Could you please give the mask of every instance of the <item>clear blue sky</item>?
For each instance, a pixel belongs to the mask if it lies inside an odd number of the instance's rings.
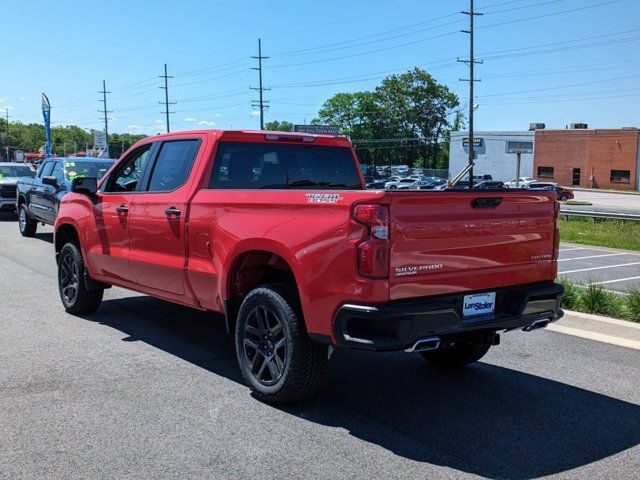
[[[466,67],[455,59],[468,56],[468,37],[459,31],[469,19],[457,12],[468,9],[468,1],[405,0],[385,1],[358,0],[290,1],[140,1],[2,0],[2,50],[0,58],[0,113],[7,107],[12,121],[41,122],[40,92],[45,91],[52,102],[54,124],[76,124],[86,128],[101,128],[98,92],[106,79],[112,131],[154,133],[164,131],[159,76],[166,61],[169,69],[171,99],[178,102],[172,108],[172,130],[212,127],[257,128],[259,123],[250,101],[258,96],[248,88],[258,83],[252,55],[257,55],[257,38],[262,36],[265,59],[264,83],[273,89],[265,94],[271,105],[266,120],[311,121],[325,99],[338,92],[372,89],[384,75],[420,65],[459,95],[462,106],[467,103],[467,84],[457,80],[468,75]],[[525,130],[530,122],[545,122],[549,128],[562,128],[570,122],[585,122],[598,129],[640,125],[640,2],[636,0],[476,0],[476,9],[487,13],[477,19],[476,53],[485,63],[478,66],[476,130]]]

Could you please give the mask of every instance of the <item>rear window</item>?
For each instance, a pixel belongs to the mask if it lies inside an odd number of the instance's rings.
[[[231,142],[221,142],[218,147],[211,177],[209,188],[220,189],[362,189],[355,160],[349,148],[294,144]]]

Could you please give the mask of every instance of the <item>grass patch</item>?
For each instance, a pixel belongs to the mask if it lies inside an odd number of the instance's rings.
[[[640,323],[640,286],[631,290],[627,296],[619,295],[606,290],[600,285],[584,285],[577,283],[565,278],[560,278],[559,282],[564,286],[565,290],[561,300],[561,308],[593,314],[628,320]]]
[[[567,221],[561,217],[560,222],[560,236],[562,241],[566,242],[633,250],[640,250],[640,222],[632,221],[623,222],[619,220],[596,220],[595,222],[588,218],[570,217]]]

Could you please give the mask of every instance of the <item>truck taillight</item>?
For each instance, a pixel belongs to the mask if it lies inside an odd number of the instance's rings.
[[[560,243],[560,234],[559,223],[560,209],[560,205],[556,200],[554,203],[554,233],[553,256],[553,260],[557,261],[559,255]]]
[[[389,210],[387,205],[359,205],[355,207],[353,215],[355,221],[367,227],[367,236],[358,246],[358,271],[361,276],[372,278],[388,278],[389,274]]]

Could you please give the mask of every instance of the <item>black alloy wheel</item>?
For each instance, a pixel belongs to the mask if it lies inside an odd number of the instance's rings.
[[[253,308],[249,314],[243,330],[243,353],[250,370],[251,375],[260,383],[267,386],[272,386],[282,378],[287,365],[287,334],[282,322],[276,312],[266,305],[260,305]]]

